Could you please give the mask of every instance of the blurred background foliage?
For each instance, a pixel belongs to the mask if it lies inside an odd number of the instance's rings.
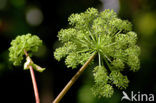
[[[10,45],[11,40],[15,38],[18,35],[29,33],[36,34],[43,40],[44,44],[40,49],[33,59],[35,62],[43,67],[46,67],[46,71],[39,73],[35,72],[39,90],[40,95],[41,103],[50,103],[58,94],[63,88],[70,79],[76,72],[78,70],[67,69],[63,61],[59,62],[55,61],[53,56],[53,52],[56,47],[58,47],[57,37],[57,32],[62,28],[68,28],[68,23],[67,18],[72,13],[79,13],[84,11],[90,7],[95,7],[101,11],[108,8],[113,9],[118,13],[119,17],[123,19],[127,19],[132,22],[133,26],[133,30],[138,33],[138,44],[141,48],[142,52],[140,57],[141,59],[141,70],[135,73],[129,72],[124,73],[129,76],[130,82],[128,89],[127,87],[126,93],[130,94],[131,91],[143,93],[156,93],[156,77],[155,79],[156,71],[156,30],[156,0],[59,0],[55,1],[39,0],[0,0],[0,46],[1,44],[0,53],[0,103],[7,103],[11,102],[20,103],[35,103],[32,85],[30,76],[29,71],[24,71],[22,65],[19,67],[14,67],[8,60],[8,49]],[[88,68],[83,74],[64,97],[60,103],[119,103],[122,96],[122,91],[116,89],[113,97],[109,99],[103,98],[98,99],[92,95],[89,87],[93,84],[92,75],[92,70]]]

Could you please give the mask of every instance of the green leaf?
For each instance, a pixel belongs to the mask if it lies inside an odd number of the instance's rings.
[[[46,68],[43,68],[38,65],[33,63],[32,65],[33,69],[39,72],[43,72]]]
[[[31,65],[33,69],[39,72],[43,72],[46,68],[43,68],[33,62],[29,56],[26,58],[26,62],[24,64],[24,70],[26,70],[30,69],[30,67]]]

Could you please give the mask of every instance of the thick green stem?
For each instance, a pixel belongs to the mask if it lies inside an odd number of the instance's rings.
[[[79,70],[72,78],[64,88],[56,98],[53,102],[54,103],[59,103],[59,102],[67,92],[75,82],[78,78],[83,72],[91,61],[92,61],[96,54],[95,52],[87,61]]]

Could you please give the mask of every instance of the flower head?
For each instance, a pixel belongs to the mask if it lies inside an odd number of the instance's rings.
[[[113,93],[113,89],[111,85],[113,84],[117,86],[118,88],[123,89],[127,87],[129,82],[129,81],[126,76],[122,76],[121,70],[122,72],[127,64],[131,69],[129,70],[135,71],[139,70],[140,66],[139,56],[140,52],[140,48],[136,45],[137,39],[137,35],[135,32],[131,31],[132,29],[132,25],[129,21],[125,20],[122,20],[118,18],[116,13],[112,10],[106,9],[106,10],[102,12],[98,12],[98,10],[94,8],[88,8],[84,13],[76,14],[72,14],[68,19],[69,23],[71,27],[67,29],[61,29],[58,34],[59,41],[63,44],[63,46],[56,49],[55,53],[54,51],[54,56],[59,62],[62,58],[66,58],[65,62],[68,68],[69,67],[75,68],[79,65],[83,65],[88,59],[92,54],[96,52],[98,55],[98,63],[100,64],[93,69],[93,73],[95,81],[95,85],[93,87],[94,94],[101,96],[107,97],[111,97]]]
[[[16,66],[19,65],[20,65],[23,59],[24,54],[24,50],[25,50],[30,53],[29,54],[30,57],[32,52],[37,52],[40,45],[41,47],[42,43],[42,39],[41,41],[40,38],[38,36],[29,34],[25,34],[27,35],[18,36],[14,39],[16,40],[12,40],[11,45],[11,47],[9,49],[9,60],[14,63],[12,64]]]

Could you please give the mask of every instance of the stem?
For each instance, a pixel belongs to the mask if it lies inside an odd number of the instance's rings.
[[[109,69],[112,70],[112,68],[110,64],[109,65],[108,60],[105,56],[104,59]]]
[[[100,53],[98,53],[99,63],[100,68],[101,66],[101,58]]]
[[[31,66],[29,66],[31,78],[32,80],[34,92],[36,101],[36,103],[40,103],[39,95],[36,81],[35,76],[33,69],[33,67]],[[24,50],[24,52],[27,58],[29,56],[26,50]]]
[[[93,61],[91,60],[95,57],[96,53],[94,53],[87,61],[79,70],[72,78],[64,88],[56,98],[53,102],[54,103],[59,103],[59,102],[67,92],[75,82],[78,78],[83,72],[91,61]]]
[[[36,103],[40,103],[39,95],[36,81],[34,72],[32,66],[29,66],[30,70],[30,72],[32,80],[34,92],[36,101]]]

